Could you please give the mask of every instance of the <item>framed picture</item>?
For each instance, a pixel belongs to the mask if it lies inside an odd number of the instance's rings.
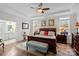
[[[22,23],[22,29],[29,29],[29,24],[27,23]]]
[[[54,26],[54,19],[50,19],[48,22],[49,27],[50,26]]]
[[[46,20],[42,20],[41,22],[41,26],[46,26]]]

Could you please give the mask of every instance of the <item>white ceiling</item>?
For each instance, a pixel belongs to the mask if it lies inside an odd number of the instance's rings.
[[[31,3],[3,3],[5,4],[1,3],[0,4],[0,11],[6,12],[14,15],[26,17],[28,16],[40,14],[41,13],[37,13],[35,9],[31,9],[30,7],[34,6],[32,7],[37,7],[38,3],[37,4]],[[43,5],[50,8],[49,12],[48,10],[47,13],[50,13],[53,12],[51,13],[55,12],[59,12],[65,10],[71,10],[71,8],[72,8],[74,4],[72,3],[44,3]]]

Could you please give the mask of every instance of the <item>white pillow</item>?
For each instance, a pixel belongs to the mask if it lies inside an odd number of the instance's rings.
[[[49,31],[48,34],[48,36],[55,36],[55,32]]]
[[[44,31],[40,31],[40,35],[44,35]]]

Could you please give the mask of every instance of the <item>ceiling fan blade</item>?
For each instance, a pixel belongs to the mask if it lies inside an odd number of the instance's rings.
[[[43,8],[39,7],[36,9],[40,9],[43,10],[41,9]]]
[[[42,7],[43,4],[41,2],[38,6],[38,7]]]
[[[37,12],[44,13],[46,13],[44,12],[48,10],[51,9],[47,7],[43,7],[43,3],[41,3],[37,6],[39,7],[36,7],[36,8],[32,6],[32,7],[29,8],[35,9]]]
[[[44,8],[41,10],[49,10],[51,8]]]

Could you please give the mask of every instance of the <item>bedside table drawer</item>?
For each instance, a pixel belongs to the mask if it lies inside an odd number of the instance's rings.
[[[57,41],[58,43],[62,43],[66,44],[67,42],[67,36],[63,35],[57,35]]]

